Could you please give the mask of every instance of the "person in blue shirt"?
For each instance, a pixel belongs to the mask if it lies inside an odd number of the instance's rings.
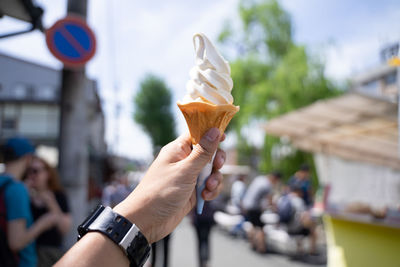
[[[289,179],[288,184],[289,187],[297,187],[301,188],[302,192],[302,197],[306,206],[309,208],[312,206],[313,202],[313,198],[312,185],[310,179],[310,168],[308,164],[302,164],[297,172]]]
[[[0,186],[6,183],[8,183],[5,189],[4,194],[6,210],[7,230],[7,234],[8,244],[11,250],[17,254],[18,258],[18,266],[25,267],[35,267],[37,264],[37,259],[34,240],[41,233],[54,225],[57,219],[56,215],[50,214],[41,217],[37,222],[33,223],[33,219],[30,207],[29,195],[25,186],[21,181],[22,177],[30,163],[34,149],[31,143],[27,139],[20,137],[14,137],[7,140],[2,147],[3,160],[5,164],[5,172],[0,174]]]

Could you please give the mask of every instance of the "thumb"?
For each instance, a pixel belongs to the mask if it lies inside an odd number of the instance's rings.
[[[191,169],[192,171],[196,172],[196,171],[200,172],[206,164],[210,161],[218,146],[220,137],[220,132],[218,128],[212,128],[207,131],[201,139],[199,143],[194,146],[189,156],[185,159],[187,167]]]

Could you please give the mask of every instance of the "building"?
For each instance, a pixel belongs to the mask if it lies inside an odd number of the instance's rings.
[[[15,135],[22,135],[32,140],[35,145],[44,145],[56,147],[59,133],[60,105],[61,71],[1,54],[0,55],[0,141]],[[104,138],[105,128],[105,121],[100,99],[98,95],[96,82],[92,80],[87,80],[87,92],[86,97],[88,109],[89,135],[88,141],[91,154],[105,154],[107,149]]]
[[[9,137],[17,134],[25,136],[31,139],[34,143],[55,146],[58,134],[59,107],[58,108],[61,76],[61,73],[56,70],[0,54],[0,139],[4,140]]]
[[[381,65],[362,73],[355,76],[352,81],[352,89],[357,92],[361,92],[362,93],[370,96],[383,98],[393,102],[397,102],[398,96],[398,92],[397,87],[398,79],[397,68],[394,66],[390,66],[386,64]]]

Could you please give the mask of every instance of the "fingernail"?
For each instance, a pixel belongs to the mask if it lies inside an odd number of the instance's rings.
[[[224,164],[226,159],[225,160],[225,155],[222,155],[220,161],[221,159],[221,165],[223,165]]]
[[[216,128],[212,128],[206,133],[206,137],[210,142],[214,142],[220,134],[219,130]]]
[[[211,189],[215,189],[215,188],[217,185],[217,181],[215,179],[211,179],[209,183],[209,187],[210,185]]]

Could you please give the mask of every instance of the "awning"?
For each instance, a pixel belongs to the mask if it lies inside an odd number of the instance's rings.
[[[339,97],[327,100],[322,100],[303,108],[289,113],[271,120],[267,123],[265,127],[267,134],[279,136],[285,136],[289,138],[294,146],[300,149],[311,152],[328,154],[351,160],[367,162],[390,167],[396,169],[400,169],[400,163],[398,139],[397,104],[380,99],[373,98],[363,95],[355,93],[349,93]]]

